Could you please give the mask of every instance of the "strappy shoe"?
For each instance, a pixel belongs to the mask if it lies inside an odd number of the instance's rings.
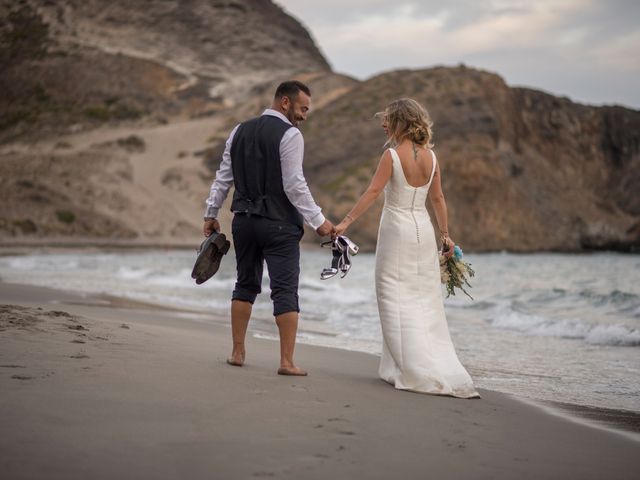
[[[335,239],[341,251],[341,257],[339,263],[339,269],[342,273],[340,278],[344,278],[347,275],[351,268],[352,264],[350,254],[357,255],[359,248],[355,243],[345,236],[339,236]]]
[[[347,246],[350,252],[354,256],[358,254],[359,250],[359,246],[356,244],[346,236],[340,236],[336,238],[338,238],[342,244]]]
[[[348,273],[351,268],[351,261],[348,248],[342,250],[341,257],[339,263],[339,269],[342,273],[340,278],[344,278]]]
[[[331,267],[323,269],[320,276],[321,280],[325,280],[330,278],[336,275],[340,270],[340,264],[342,257],[342,252],[336,238],[335,240],[328,241],[321,244],[322,248],[323,247],[331,246],[332,252],[332,258]]]
[[[334,240],[322,243],[321,247],[331,246],[333,255],[331,267],[323,269],[320,279],[325,280],[334,276],[339,272],[341,272],[341,278],[344,278],[350,270],[352,265],[350,255],[357,255],[359,248],[355,243],[345,236],[337,236]]]

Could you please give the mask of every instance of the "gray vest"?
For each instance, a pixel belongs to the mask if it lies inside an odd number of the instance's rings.
[[[293,127],[279,118],[269,115],[263,115],[242,123],[237,129],[233,139],[230,152],[235,189],[231,209],[235,212],[240,212],[286,222],[302,227],[303,220],[301,215],[288,199],[283,188],[280,152],[280,143],[286,131]]]

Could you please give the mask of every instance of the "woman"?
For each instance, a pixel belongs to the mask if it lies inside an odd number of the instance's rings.
[[[342,235],[353,222],[367,210],[384,189],[385,203],[380,222],[376,253],[376,292],[383,337],[383,348],[379,371],[379,376],[397,389],[467,398],[479,397],[469,375],[458,359],[448,331],[442,296],[438,253],[434,231],[425,204],[428,195],[434,210],[444,245],[448,245],[448,252],[453,252],[454,243],[448,235],[446,203],[442,192],[440,172],[435,155],[431,150],[432,123],[425,109],[413,99],[404,98],[391,102],[382,114],[382,126],[391,145],[383,154],[371,184],[342,222],[336,226],[336,235]]]

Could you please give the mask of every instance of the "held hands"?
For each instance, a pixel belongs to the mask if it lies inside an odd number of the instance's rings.
[[[325,221],[321,226],[316,229],[317,234],[320,236],[326,236],[330,234],[334,235],[333,234],[335,228],[333,224],[328,220],[325,220]]]
[[[344,233],[347,229],[350,223],[345,220],[344,220],[337,225],[335,227],[334,233],[332,234],[332,238],[334,238],[338,236],[345,234]]]
[[[204,236],[208,237],[209,236],[213,233],[213,231],[219,232],[220,230],[220,225],[217,219],[213,218],[206,218],[204,222],[203,231]]]
[[[333,239],[344,234],[344,233],[351,224],[355,220],[353,216],[351,214],[347,214],[345,217],[335,228],[334,234],[332,236]]]

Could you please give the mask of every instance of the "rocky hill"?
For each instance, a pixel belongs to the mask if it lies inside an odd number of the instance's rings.
[[[299,23],[268,0],[147,0],[143,2],[91,0],[0,0],[0,85],[3,93],[0,97],[0,142],[41,133],[63,134],[71,126],[74,132],[93,128],[98,124],[145,119],[161,123],[181,114],[185,117],[210,114],[243,102],[262,85],[299,72],[331,71],[329,66],[306,31]]]
[[[319,103],[335,98],[356,81],[333,73],[305,29],[268,0],[148,0],[144,2],[81,0],[0,0],[0,190],[0,242],[13,244],[26,242],[196,244],[200,238],[201,216],[212,177],[205,161],[234,123],[263,109],[276,83],[294,75],[314,83]]]
[[[448,202],[452,237],[469,250],[528,250],[639,249],[640,242],[640,112],[618,107],[589,107],[529,89],[510,88],[498,75],[462,67],[390,72],[361,82],[333,72],[305,29],[269,0],[148,0],[141,2],[90,0],[0,0],[0,244],[32,243],[198,245],[203,207],[227,134],[234,124],[258,113],[269,104],[275,83],[296,76],[312,86],[314,110],[305,124],[307,178],[330,219],[339,220],[366,187],[382,151],[383,134],[372,115],[396,97],[411,96],[427,105],[435,121],[435,140]],[[374,248],[380,204],[355,225],[351,234],[363,247]],[[229,228],[230,213],[223,207],[222,224]],[[305,236],[306,241],[317,241],[314,234]]]
[[[341,219],[368,184],[382,151],[383,133],[373,115],[393,99],[406,96],[414,98],[427,106],[435,123],[435,148],[442,171],[444,192],[448,201],[450,232],[455,240],[472,250],[494,250],[507,249],[512,251],[606,249],[631,250],[640,247],[640,112],[618,107],[590,107],[530,89],[511,88],[497,75],[461,66],[457,68],[436,68],[414,71],[403,70],[380,75],[357,86],[350,92],[314,114],[305,127],[307,156],[306,163],[313,189],[334,218]],[[352,235],[371,248],[374,244],[381,205],[379,201],[377,207],[353,227]]]

